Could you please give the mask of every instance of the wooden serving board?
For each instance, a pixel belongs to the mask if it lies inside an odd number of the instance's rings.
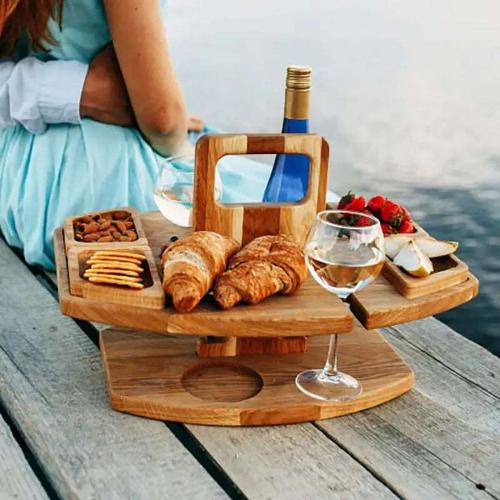
[[[323,402],[307,397],[295,387],[295,376],[305,369],[321,367],[324,363],[328,341],[328,337],[316,337],[310,341],[310,347],[307,353],[280,355],[252,355],[224,358],[198,359],[195,354],[195,339],[184,337],[168,337],[113,328],[102,332],[100,340],[111,405],[116,410],[155,419],[210,425],[248,426],[295,423],[330,418],[363,410],[391,400],[408,391],[413,385],[413,372],[377,331],[366,331],[358,324],[350,335],[342,335],[339,344],[339,369],[352,375],[361,382],[363,389],[362,395],[353,401],[341,403]]]
[[[54,237],[60,303],[61,311],[70,317],[118,326],[122,326],[162,333],[176,333],[195,336],[213,335],[218,336],[258,337],[291,337],[305,335],[321,335],[350,332],[354,320],[348,305],[323,289],[310,277],[294,296],[274,296],[255,306],[239,305],[227,311],[219,310],[210,296],[206,297],[193,312],[185,314],[176,313],[172,307],[160,309],[149,309],[134,305],[114,304],[102,299],[94,299],[75,296],[70,293],[67,257],[65,251],[63,230],[57,230]],[[159,267],[161,250],[170,237],[182,235],[185,231],[165,220],[160,213],[141,214],[141,216],[154,258]]]
[[[416,320],[435,315],[454,308],[471,300],[479,293],[479,280],[469,272],[464,282],[421,297],[409,299],[401,295],[383,275],[379,276],[374,282],[360,292],[348,298],[352,311],[360,322],[368,329],[386,327]]]
[[[352,313],[368,328],[376,328],[408,322],[444,312],[470,300],[478,294],[478,280],[469,272],[466,281],[442,291],[414,299],[408,299],[399,294],[383,275],[365,289],[350,298],[350,307],[318,286],[311,277],[294,297],[275,296],[256,306],[240,305],[231,310],[222,312],[215,307],[210,298],[204,300],[196,310],[188,314],[178,314],[169,307],[161,310],[152,310],[139,307],[109,304],[100,300],[87,299],[71,295],[69,287],[67,261],[62,230],[57,230],[55,237],[55,246],[60,305],[63,313],[72,317],[118,326],[130,327],[162,333],[176,333],[198,336],[210,335],[226,337],[230,335],[240,337],[285,337],[322,335],[351,331],[353,318]],[[159,211],[139,215],[157,265],[162,249],[172,236],[180,237],[190,230],[173,225],[160,215]]]

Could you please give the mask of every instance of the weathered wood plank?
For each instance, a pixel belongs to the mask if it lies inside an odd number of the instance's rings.
[[[391,343],[414,369],[416,377],[416,387],[405,396],[367,412],[318,424],[355,457],[378,474],[382,475],[400,495],[415,498],[487,498],[491,496],[500,496],[500,453],[500,401],[495,395],[486,391],[457,371],[460,362],[456,359],[452,348],[438,360],[412,344],[424,329],[431,330],[437,344],[443,331],[458,344],[457,349],[474,352],[479,364],[488,363],[489,368],[496,374],[497,367],[488,353],[457,334],[451,331],[435,320],[429,320],[425,327],[418,330],[400,326],[387,333]],[[476,372],[471,369],[469,374],[476,376]]]
[[[473,384],[495,395],[500,398],[500,362],[499,358],[477,344],[464,337],[434,318],[427,319],[386,329],[390,338],[400,339],[423,351],[437,362],[445,364],[449,369],[464,377]]]
[[[306,499],[329,498],[395,498],[391,491],[380,482],[366,469],[311,424],[301,425],[247,428],[230,428],[197,426],[189,425],[189,429],[238,485],[242,492],[251,499]]]
[[[222,498],[227,496],[163,423],[144,420],[113,412],[108,405],[100,357],[97,349],[72,320],[61,316],[57,303],[4,243],[0,241],[0,371],[0,398],[57,492],[64,498]]]
[[[16,442],[12,434],[5,421],[0,417],[0,499],[6,500],[17,499],[43,500],[48,499],[47,495],[41,484],[26,460],[21,449]]]

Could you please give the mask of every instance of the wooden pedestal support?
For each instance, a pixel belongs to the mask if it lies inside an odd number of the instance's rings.
[[[345,403],[329,403],[311,399],[300,392],[295,385],[295,377],[301,370],[320,367],[324,364],[329,337],[313,337],[309,339],[309,348],[306,353],[284,354],[259,354],[203,359],[196,356],[196,338],[184,336],[174,337],[114,328],[101,332],[101,348],[107,379],[111,405],[115,410],[156,419],[198,424],[244,426],[293,423],[323,419],[360,411],[380,404],[397,397],[410,389],[413,383],[413,373],[378,331],[367,331],[357,325],[352,333],[339,337],[339,369],[355,376],[363,385],[363,394],[355,400]]]

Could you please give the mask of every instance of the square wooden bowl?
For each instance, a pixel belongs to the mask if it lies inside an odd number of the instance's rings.
[[[65,242],[66,248],[68,255],[74,248],[95,249],[93,250],[104,249],[122,249],[124,245],[128,247],[148,247],[148,242],[143,227],[142,223],[138,215],[137,210],[131,207],[124,207],[110,210],[106,210],[91,212],[75,216],[66,217],[64,224]],[[92,216],[99,215],[107,215],[118,211],[124,211],[130,213],[138,239],[132,242],[105,242],[101,243],[95,242],[83,242],[75,240],[75,222],[82,217],[86,215]]]
[[[72,295],[108,303],[122,304],[153,309],[163,309],[165,305],[165,296],[155,260],[149,247],[132,246],[121,243],[121,247],[102,245],[97,248],[74,248],[68,255],[68,268],[70,291]],[[84,272],[88,268],[87,261],[97,250],[120,250],[139,254],[147,257],[142,265],[144,269],[143,278],[144,288],[140,290],[124,287],[117,285],[93,283],[84,278]]]

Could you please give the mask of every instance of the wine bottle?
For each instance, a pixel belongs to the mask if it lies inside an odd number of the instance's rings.
[[[309,171],[309,159],[306,155],[294,154],[280,154],[276,157],[270,177],[264,193],[263,202],[295,202],[301,200],[307,192]],[[284,114],[282,133],[308,133],[309,129],[308,119],[311,78],[311,68],[302,66],[287,66]]]

